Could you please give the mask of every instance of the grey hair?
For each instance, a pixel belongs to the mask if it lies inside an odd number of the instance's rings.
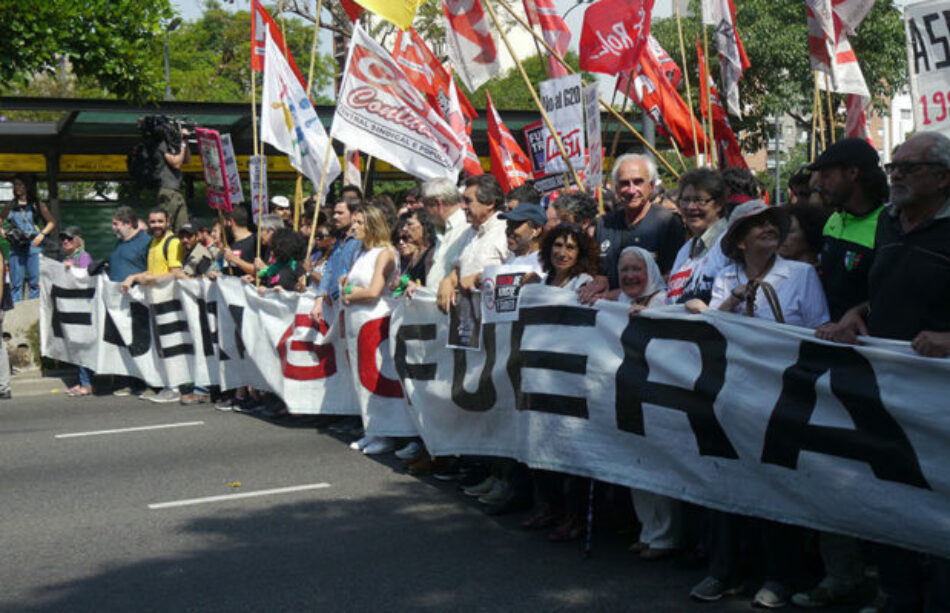
[[[611,173],[611,178],[616,190],[617,178],[622,164],[632,161],[642,161],[647,165],[648,173],[648,177],[651,185],[655,187],[659,182],[659,178],[657,166],[653,157],[645,154],[629,153],[622,155],[615,160]]]
[[[923,134],[930,138],[933,144],[930,149],[929,154],[932,160],[940,163],[949,168],[950,168],[950,138],[943,134],[938,132],[923,132]]]
[[[275,231],[284,227],[284,221],[279,215],[273,214],[262,215],[259,226],[261,230],[273,230]]]
[[[439,199],[449,205],[461,203],[461,194],[458,187],[455,182],[443,177],[438,177],[424,182],[421,187],[421,195],[424,200],[433,199]]]

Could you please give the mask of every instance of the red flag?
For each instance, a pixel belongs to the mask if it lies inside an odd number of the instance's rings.
[[[657,59],[664,52],[658,42],[651,35],[641,56],[639,65],[634,71],[620,75],[616,87],[619,92],[625,94],[630,91],[629,97],[651,116],[657,127],[674,140],[685,156],[692,156],[696,154],[693,146],[691,122],[695,123],[699,146],[702,150],[706,141],[702,134],[702,129],[689,108],[666,77]]]
[[[458,92],[454,82],[450,77],[449,82],[449,109],[446,119],[464,146],[463,168],[466,174],[470,176],[484,174],[480,161],[474,150],[470,137],[471,127],[471,122],[467,122],[460,107]]]
[[[444,118],[448,120],[449,106],[449,92],[452,78],[422,38],[414,29],[410,28],[408,35],[402,30],[398,31],[392,56],[415,87],[424,93],[430,105],[441,113]],[[467,123],[476,118],[478,114],[467,98],[461,91],[457,91],[458,101]]]
[[[716,150],[721,168],[736,167],[748,168],[735,134],[728,119],[728,115],[722,105],[715,86],[712,82],[702,47],[697,36],[696,43],[699,68],[700,103],[701,113],[704,118],[710,117],[707,101],[711,98],[712,104],[712,120],[713,136],[716,146]]]
[[[546,43],[556,51],[562,59],[567,52],[571,36],[570,30],[558,12],[552,0],[523,0],[524,7],[530,24],[534,26],[539,26]],[[567,70],[556,57],[549,56],[550,78],[557,78],[569,75]]]
[[[644,49],[650,33],[650,22],[653,5],[653,0],[602,0],[588,7],[585,13],[579,51],[581,69],[600,73],[615,74],[635,68]]]
[[[361,6],[357,5],[353,0],[341,0],[342,7],[350,20],[355,22],[361,16],[365,9]]]
[[[476,91],[480,86],[499,73],[501,68],[490,22],[486,16],[480,0],[442,0],[446,41],[446,49],[459,78],[470,92]]]
[[[486,97],[487,105],[486,109],[491,165],[491,172],[499,182],[503,190],[507,192],[521,185],[531,177],[531,166],[530,161],[502,121],[493,104],[490,94],[486,90]]]
[[[253,71],[263,72],[264,68],[265,42],[265,36],[268,29],[272,39],[283,53],[292,70],[306,90],[307,83],[298,68],[292,56],[287,48],[279,27],[267,11],[258,0],[251,0],[251,7],[252,18],[251,23],[251,67]]]

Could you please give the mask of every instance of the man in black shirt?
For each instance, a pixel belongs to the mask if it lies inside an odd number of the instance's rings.
[[[683,225],[671,211],[651,204],[650,199],[658,180],[656,165],[652,158],[637,154],[626,154],[617,159],[613,171],[613,181],[620,206],[614,211],[600,218],[596,225],[595,239],[600,251],[599,276],[578,291],[581,302],[589,302],[604,297],[615,297],[619,292],[619,279],[617,267],[620,252],[627,246],[639,246],[654,254],[661,271],[665,275],[669,273],[677,253],[685,238]]]
[[[929,357],[946,357],[950,352],[950,202],[950,139],[934,131],[917,134],[903,143],[885,168],[891,179],[891,204],[879,218],[876,236],[876,254],[869,276],[869,300],[848,311],[841,320],[834,341],[855,343],[858,334],[911,341],[911,346],[918,354]],[[923,611],[927,600],[931,611],[950,610],[950,560],[932,557],[928,560],[921,554],[892,546],[874,545],[881,587],[888,600],[888,611]],[[929,588],[925,578],[924,567],[929,560]]]
[[[223,250],[223,256],[225,261],[223,273],[236,276],[251,275],[255,274],[254,260],[257,254],[257,236],[248,229],[249,217],[247,210],[242,206],[236,206],[233,211],[226,216],[226,221],[231,230],[233,238],[229,247]]]

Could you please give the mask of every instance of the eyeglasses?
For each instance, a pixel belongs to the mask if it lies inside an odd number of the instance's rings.
[[[401,236],[397,238],[396,243],[396,244],[405,243],[409,243],[411,238],[407,237]]]
[[[911,175],[926,167],[933,166],[946,167],[945,163],[933,161],[920,161],[916,162],[896,162],[885,164],[884,169],[887,174],[892,174],[897,171],[906,176]]]
[[[711,197],[705,198],[697,198],[679,198],[679,205],[686,206],[691,204],[702,205],[707,205],[713,203],[716,199]]]
[[[328,238],[330,234],[323,232],[319,232],[321,233],[315,233],[314,236],[315,240],[323,240]]]
[[[63,236],[59,238],[62,240],[60,241],[69,241],[73,240],[74,237],[67,236]]]

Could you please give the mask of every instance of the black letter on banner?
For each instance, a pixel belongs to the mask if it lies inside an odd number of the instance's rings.
[[[212,331],[210,323],[210,317],[215,317],[215,322],[217,325],[216,310],[216,301],[211,301],[207,302],[201,298],[196,299],[199,312],[199,321],[203,353],[206,356],[213,356],[215,347],[217,343],[217,327]]]
[[[485,324],[481,326],[482,338],[486,353],[485,362],[479,377],[477,390],[473,393],[467,392],[463,386],[465,372],[467,368],[466,350],[458,349],[453,350],[454,365],[452,387],[452,399],[454,403],[464,410],[475,412],[487,411],[493,407],[497,399],[497,393],[492,382],[491,377],[496,358],[495,343],[495,324]]]
[[[716,328],[706,322],[660,319],[632,316],[621,337],[625,357],[616,374],[616,412],[618,429],[644,435],[643,403],[649,403],[685,412],[697,442],[700,454],[728,458],[739,458],[737,453],[717,419],[713,407],[714,402],[724,383],[726,366],[726,339]],[[649,365],[646,359],[646,347],[653,338],[684,341],[695,344],[700,352],[702,369],[692,389],[648,381]]]
[[[194,348],[192,344],[184,343],[166,348],[162,346],[161,337],[180,332],[189,333],[187,321],[183,319],[177,319],[169,323],[159,324],[156,319],[161,315],[183,311],[181,302],[176,299],[151,305],[153,316],[156,320],[156,342],[159,355],[164,358],[174,357],[180,355],[194,353]]]
[[[800,346],[798,362],[784,371],[782,393],[772,413],[765,438],[761,461],[795,469],[801,451],[805,450],[867,462],[879,479],[898,482],[925,489],[931,489],[923,475],[915,452],[902,428],[883,406],[873,368],[866,358],[852,348],[825,345],[804,340]],[[815,383],[829,369],[831,390],[848,412],[855,425],[855,429],[813,425],[808,424],[816,405]]]
[[[52,315],[51,327],[54,336],[58,338],[63,338],[62,324],[64,324],[92,326],[91,312],[74,312],[64,313],[59,310],[58,299],[79,299],[87,301],[93,298],[96,288],[69,289],[54,285],[51,289]]]
[[[245,359],[246,351],[241,334],[244,307],[236,305],[227,304],[229,314],[234,322],[234,334],[235,344],[239,355],[239,359]],[[220,353],[219,360],[226,360],[231,359],[226,353],[219,348]]]
[[[103,337],[104,342],[123,347],[127,347],[132,357],[136,357],[145,354],[149,350],[151,343],[149,306],[135,301],[130,301],[130,308],[132,339],[131,343],[126,344],[108,310],[106,312]]]
[[[511,350],[507,365],[507,370],[515,392],[517,410],[529,410],[588,419],[588,410],[586,398],[533,392],[525,393],[521,391],[521,368],[536,368],[578,374],[586,374],[587,356],[548,351],[520,350],[525,327],[531,325],[555,325],[579,327],[594,327],[596,322],[596,310],[582,307],[547,306],[521,309],[518,320],[511,325]]]
[[[406,362],[407,352],[406,341],[430,341],[435,340],[437,333],[437,328],[435,324],[411,324],[402,326],[397,330],[394,357],[394,365],[400,379],[429,380],[435,379],[437,366],[435,363],[411,364]]]

